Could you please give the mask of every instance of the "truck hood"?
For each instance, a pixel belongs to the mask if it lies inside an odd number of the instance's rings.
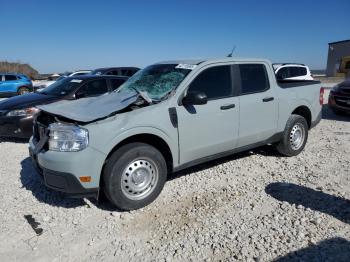
[[[98,97],[82,98],[77,100],[69,101],[61,101],[53,103],[48,105],[38,106],[39,109],[46,112],[54,115],[59,116],[76,121],[86,123],[95,121],[106,117],[126,108],[127,107],[132,104],[135,103],[139,96],[139,94],[135,92],[131,91],[125,91],[123,92],[116,92],[108,93]]]

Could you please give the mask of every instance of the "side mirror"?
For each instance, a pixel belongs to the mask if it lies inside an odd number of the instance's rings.
[[[201,92],[188,92],[186,96],[183,98],[182,103],[185,105],[203,105],[207,103],[207,97],[205,93]]]

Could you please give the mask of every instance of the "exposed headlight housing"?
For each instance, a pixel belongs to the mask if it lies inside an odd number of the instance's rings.
[[[35,108],[36,107],[33,107],[29,108],[14,110],[10,111],[5,115],[10,117],[17,116],[32,116],[39,112],[39,109]]]
[[[88,130],[85,129],[72,124],[53,123],[49,125],[49,150],[55,151],[66,152],[73,152],[80,151],[84,149],[88,146]]]

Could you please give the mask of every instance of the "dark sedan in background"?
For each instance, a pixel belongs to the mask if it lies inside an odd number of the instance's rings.
[[[328,106],[332,109],[335,114],[339,114],[350,113],[350,79],[347,80],[337,85],[331,90],[329,95]]]
[[[52,103],[62,100],[69,100],[101,95],[115,90],[129,78],[127,77],[99,75],[83,75],[85,76],[68,77],[51,85],[37,93],[31,93],[7,99],[0,102],[0,137],[30,138],[32,134],[33,118],[38,111],[38,110],[35,106]]]
[[[100,68],[96,69],[91,72],[92,75],[111,75],[122,76],[126,76],[130,77],[140,70],[140,68],[134,67],[110,67],[106,68]]]

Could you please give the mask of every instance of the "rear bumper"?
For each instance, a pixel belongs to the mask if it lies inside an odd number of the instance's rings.
[[[23,138],[28,139],[32,136],[33,122],[33,118],[32,116],[26,117],[13,117],[1,116],[0,119],[0,137],[6,137]]]
[[[98,194],[99,188],[84,188],[78,180],[77,177],[72,174],[68,173],[51,170],[44,168],[38,163],[37,156],[33,154],[32,148],[29,148],[29,153],[31,157],[33,165],[42,179],[46,187],[58,191],[65,193],[72,197],[82,198],[83,197],[93,197],[97,198]]]

